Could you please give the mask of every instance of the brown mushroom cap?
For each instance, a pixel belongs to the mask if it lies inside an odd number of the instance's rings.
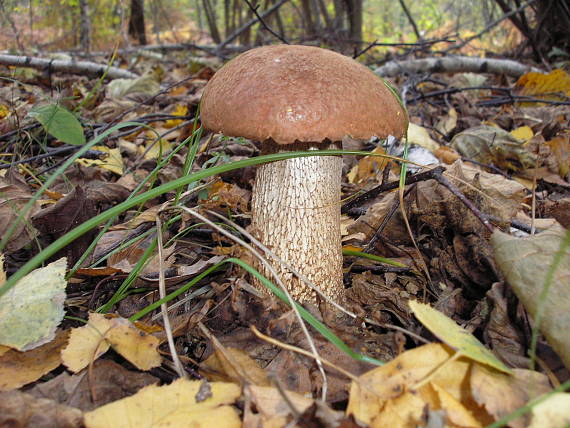
[[[258,48],[243,53],[223,66],[207,84],[201,101],[201,118],[205,128],[231,136],[239,136],[259,141],[271,139],[280,144],[287,144],[295,142],[319,142],[324,140],[339,141],[346,135],[359,139],[368,139],[375,135],[381,138],[391,135],[401,137],[407,129],[407,115],[398,101],[383,81],[370,70],[352,59],[329,50],[314,47],[293,45],[278,45]]]

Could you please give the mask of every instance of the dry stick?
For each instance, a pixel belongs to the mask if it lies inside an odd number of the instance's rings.
[[[243,228],[230,220],[217,213],[212,211],[207,211],[211,214],[219,218],[234,228],[262,250],[267,255],[287,269],[296,276],[328,303],[340,311],[354,319],[358,319],[358,316],[337,303],[321,291],[320,288],[292,266],[280,258]],[[362,318],[366,323],[383,328],[387,328],[396,330],[408,335],[423,343],[429,343],[427,340],[416,334],[401,327],[387,323],[379,323],[369,318]]]
[[[399,187],[399,181],[395,181],[393,182],[379,185],[372,189],[358,195],[351,199],[341,207],[341,214],[347,214],[354,207],[361,205],[367,201],[375,198],[382,193],[389,190],[393,190]],[[446,170],[443,166],[439,166],[433,169],[407,177],[405,183],[406,185],[433,178],[437,171],[442,172]]]
[[[7,55],[0,55],[0,64],[5,65],[24,67],[38,69],[49,69],[58,72],[62,72],[99,77],[106,75],[109,79],[122,78],[135,78],[140,77],[136,74],[116,67],[109,67],[108,65],[85,61],[53,60],[27,56]]]
[[[275,270],[258,251],[246,242],[225,230],[191,208],[180,206],[179,208],[187,212],[200,220],[235,242],[241,245],[252,253],[260,262],[272,275],[275,279],[278,285],[285,294],[300,324],[302,331],[306,337],[320,372],[323,379],[322,400],[325,401],[328,387],[328,381],[321,362],[321,358],[318,352],[310,334],[304,322],[292,297]]]
[[[259,338],[271,344],[280,348],[300,354],[308,357],[313,358],[312,354],[301,348],[281,342],[269,336],[265,335],[258,330],[255,325],[251,325],[250,328],[255,335]],[[358,377],[349,372],[341,367],[338,366],[324,358],[322,358],[322,363],[336,370],[350,379],[355,382],[359,382]]]
[[[186,378],[186,373],[179,359],[176,349],[168,313],[168,308],[167,303],[161,303],[161,310],[163,318],[164,327],[171,355],[178,375],[182,378]],[[161,299],[166,298],[166,290],[163,260],[162,225],[160,219],[160,211],[156,216],[157,237],[159,264],[159,294]]]

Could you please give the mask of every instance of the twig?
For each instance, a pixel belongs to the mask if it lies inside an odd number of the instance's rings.
[[[271,34],[285,44],[289,44],[289,42],[281,35],[277,33],[268,26],[264,20],[265,15],[266,16],[270,14],[265,12],[264,16],[259,15],[258,11],[259,5],[253,6],[248,0],[244,0],[245,2],[257,18],[262,26]],[[281,0],[281,2],[276,4],[271,8],[266,12],[268,12],[272,9],[276,9],[286,2],[287,0]]]
[[[286,344],[264,334],[259,331],[255,326],[256,325],[251,325],[250,328],[255,335],[259,338],[273,345],[284,349],[290,351],[298,353],[308,357],[313,358],[315,357],[305,350],[292,345]],[[355,382],[359,382],[358,377],[354,375],[342,368],[323,358],[321,358],[322,362],[326,365],[336,370]]]
[[[386,191],[398,188],[400,184],[398,180],[390,183],[380,185],[357,196],[342,205],[341,213],[346,214],[353,208],[361,205],[367,201],[376,197],[380,194]],[[442,172],[446,170],[442,165],[428,171],[408,176],[405,183],[406,185],[433,178],[437,171]]]

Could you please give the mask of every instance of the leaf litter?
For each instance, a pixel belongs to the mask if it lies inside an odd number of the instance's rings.
[[[570,207],[568,109],[537,103],[480,106],[482,101],[493,101],[493,92],[484,89],[435,98],[429,103],[409,103],[411,130],[408,141],[433,153],[446,168],[445,176],[500,230],[491,235],[481,220],[441,182],[431,179],[407,186],[404,209],[431,277],[423,274],[394,192],[384,192],[370,199],[344,219],[344,246],[400,262],[405,267],[396,267],[374,260],[345,256],[346,307],[356,318],[324,310],[318,316],[352,349],[387,362],[382,368],[356,361],[311,329],[312,338],[327,367],[327,402],[316,400],[324,386],[314,359],[260,340],[248,327],[253,326],[279,342],[309,349],[295,318],[275,297],[260,296],[242,271],[230,265],[216,267],[228,253],[249,261],[251,256],[218,231],[182,214],[161,231],[166,246],[164,261],[152,249],[149,263],[136,274],[129,291],[111,306],[108,316],[91,312],[110,300],[156,239],[155,216],[169,221],[176,214],[160,210],[175,194],[160,196],[119,215],[74,276],[64,279],[65,267],[50,275],[51,264],[34,272],[34,284],[27,287],[24,279],[12,289],[26,291],[15,303],[8,293],[0,297],[0,322],[30,330],[2,329],[14,337],[0,353],[2,401],[0,415],[24,421],[33,415],[55,425],[118,426],[122,420],[144,426],[166,424],[204,426],[285,426],[293,421],[331,426],[418,426],[439,421],[439,426],[479,427],[498,421],[568,380],[567,300],[568,268],[566,239]],[[82,122],[92,122],[99,132],[120,119],[152,125],[154,132],[135,125],[110,137],[79,162],[72,165],[26,213],[4,248],[8,277],[45,246],[94,215],[127,199],[140,184],[139,193],[182,176],[187,149],[167,158],[192,133],[194,117],[204,85],[214,70],[208,65],[190,76],[188,69],[152,70],[136,81],[116,81],[79,109]],[[7,115],[1,129],[4,136],[23,124],[35,138],[44,138],[51,149],[93,138],[92,128],[79,131],[71,113],[94,87],[86,78],[57,77],[58,82],[67,82],[80,97],[36,109],[34,82],[14,87],[11,101],[0,99],[1,106],[24,100]],[[206,179],[182,195],[184,203],[231,216],[239,225],[247,227],[254,170],[253,166]],[[28,149],[12,160],[32,158],[24,167],[13,166],[0,176],[0,230],[2,237],[32,198],[40,182],[63,155],[34,160],[35,150]],[[127,320],[158,300],[158,270],[165,269],[168,293],[215,268],[168,304],[176,348],[191,380],[176,379],[161,322],[155,311],[142,316],[142,325]],[[254,156],[260,152],[254,142],[204,134],[190,172]],[[346,161],[343,190],[346,197],[399,178],[396,166],[385,172],[386,161],[372,156]],[[567,394],[557,393],[508,423],[511,427],[560,426],[567,422]],[[548,75],[525,75],[513,86],[518,94],[541,100],[559,100],[567,94],[567,75],[558,70]],[[70,269],[93,243],[95,232],[73,242],[64,251]],[[51,292],[42,303],[54,302],[53,315],[34,322],[26,301]],[[457,88],[481,85],[482,75],[439,76]],[[345,142],[375,154],[386,150],[371,142]],[[413,96],[438,88],[434,83],[412,88]],[[551,266],[557,262],[548,291],[540,297]],[[179,84],[164,93],[164,83],[171,84],[175,75]],[[409,310],[411,300],[429,305]],[[208,328],[210,340],[199,330],[200,323]],[[11,136],[1,144],[22,143]],[[58,120],[50,123],[46,115],[51,112]],[[533,357],[538,367],[527,370]],[[536,354],[528,356],[533,342]]]

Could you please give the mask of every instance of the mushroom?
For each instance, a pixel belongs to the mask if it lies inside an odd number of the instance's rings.
[[[201,102],[201,119],[205,128],[229,136],[238,136],[261,142],[263,154],[287,151],[339,149],[344,135],[360,140],[373,137],[402,136],[407,128],[407,114],[385,82],[363,65],[343,55],[321,48],[292,45],[277,45],[253,49],[238,56],[221,68],[206,85]],[[252,198],[252,233],[279,257],[304,275],[335,301],[342,301],[344,294],[342,278],[342,256],[340,222],[340,206],[342,158],[338,156],[310,156],[258,165]],[[278,262],[271,261],[296,301],[317,303],[317,294]],[[261,273],[268,275],[260,266]]]

